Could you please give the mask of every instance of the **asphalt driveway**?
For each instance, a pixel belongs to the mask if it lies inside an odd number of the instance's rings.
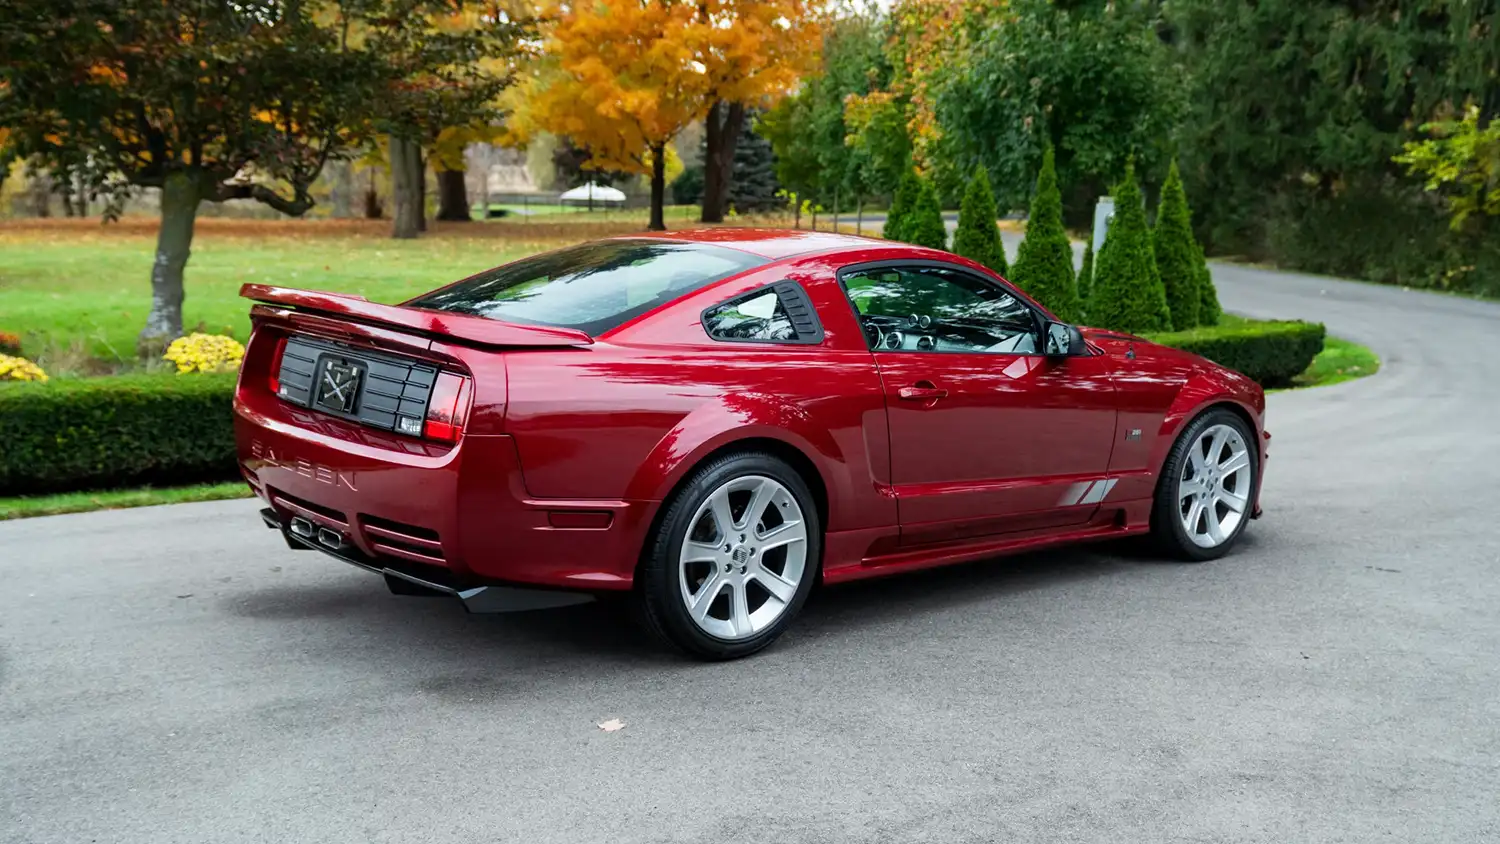
[[[1500,305],[1296,275],[1219,267],[1222,304],[1242,314],[1316,319],[1382,354],[1385,370],[1361,382],[1270,397],[1273,450],[1263,496],[1267,511],[1230,558],[1199,566],[1167,564],[1115,546],[1028,556],[826,591],[777,647],[749,661],[707,666],[665,655],[600,605],[512,616],[469,617],[448,601],[392,598],[380,581],[315,554],[294,554],[261,525],[249,500],[0,523],[0,841],[9,842],[748,842],[1463,842],[1500,841],[1500,474]],[[625,729],[605,733],[596,724],[616,717]]]

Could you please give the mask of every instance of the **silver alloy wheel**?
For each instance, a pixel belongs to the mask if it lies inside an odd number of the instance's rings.
[[[750,475],[727,481],[710,494],[691,517],[679,559],[680,591],[689,616],[702,631],[720,639],[741,640],[752,637],[776,622],[791,604],[807,568],[807,527],[800,504],[782,483],[766,476]]]
[[[1247,514],[1252,486],[1252,463],[1248,445],[1240,432],[1229,425],[1217,424],[1204,429],[1189,449],[1178,484],[1178,508],[1184,529],[1193,543],[1203,548],[1215,548],[1232,536]]]

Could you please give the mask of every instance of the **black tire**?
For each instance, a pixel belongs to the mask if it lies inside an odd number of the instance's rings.
[[[1186,562],[1203,562],[1221,557],[1233,547],[1249,522],[1260,479],[1259,446],[1252,429],[1234,412],[1222,408],[1208,410],[1190,422],[1184,429],[1168,454],[1159,477],[1151,519],[1152,537],[1159,548],[1172,557]],[[1250,476],[1248,500],[1243,516],[1233,530],[1217,546],[1205,547],[1194,542],[1183,523],[1179,486],[1190,450],[1206,430],[1217,425],[1225,425],[1237,431],[1247,446],[1250,456],[1249,468]]]
[[[697,468],[667,505],[654,536],[649,539],[633,593],[637,616],[644,627],[661,641],[699,659],[724,660],[748,656],[770,645],[784,632],[801,609],[820,573],[822,530],[814,500],[800,474],[780,458],[761,452],[748,450],[717,457]],[[687,538],[691,520],[708,496],[725,484],[746,476],[766,476],[778,482],[791,493],[802,512],[806,531],[806,563],[794,594],[779,618],[749,639],[725,639],[708,634],[693,621],[682,599],[682,567],[678,562],[683,543]]]

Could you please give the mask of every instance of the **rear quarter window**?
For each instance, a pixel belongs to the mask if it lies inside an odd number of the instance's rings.
[[[767,263],[764,258],[728,248],[700,243],[638,239],[620,239],[587,243],[517,261],[477,275],[406,302],[405,306],[475,315],[509,322],[565,327],[596,335],[619,326],[639,315],[720,280]]]

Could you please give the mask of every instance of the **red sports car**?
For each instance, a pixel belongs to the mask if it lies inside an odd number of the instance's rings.
[[[735,658],[765,647],[785,630],[814,587],[1046,546],[1151,533],[1172,556],[1198,561],[1225,554],[1254,515],[1266,452],[1263,391],[1248,378],[1198,357],[1120,333],[1067,326],[988,269],[947,252],[820,232],[720,229],[594,241],[506,264],[394,306],[356,297],[247,284],[254,325],[234,404],[243,475],[267,504],[262,517],[295,548],[316,549],[382,575],[395,593],[455,595],[476,612],[557,606],[611,593],[629,597],[650,631],[700,658]]]

